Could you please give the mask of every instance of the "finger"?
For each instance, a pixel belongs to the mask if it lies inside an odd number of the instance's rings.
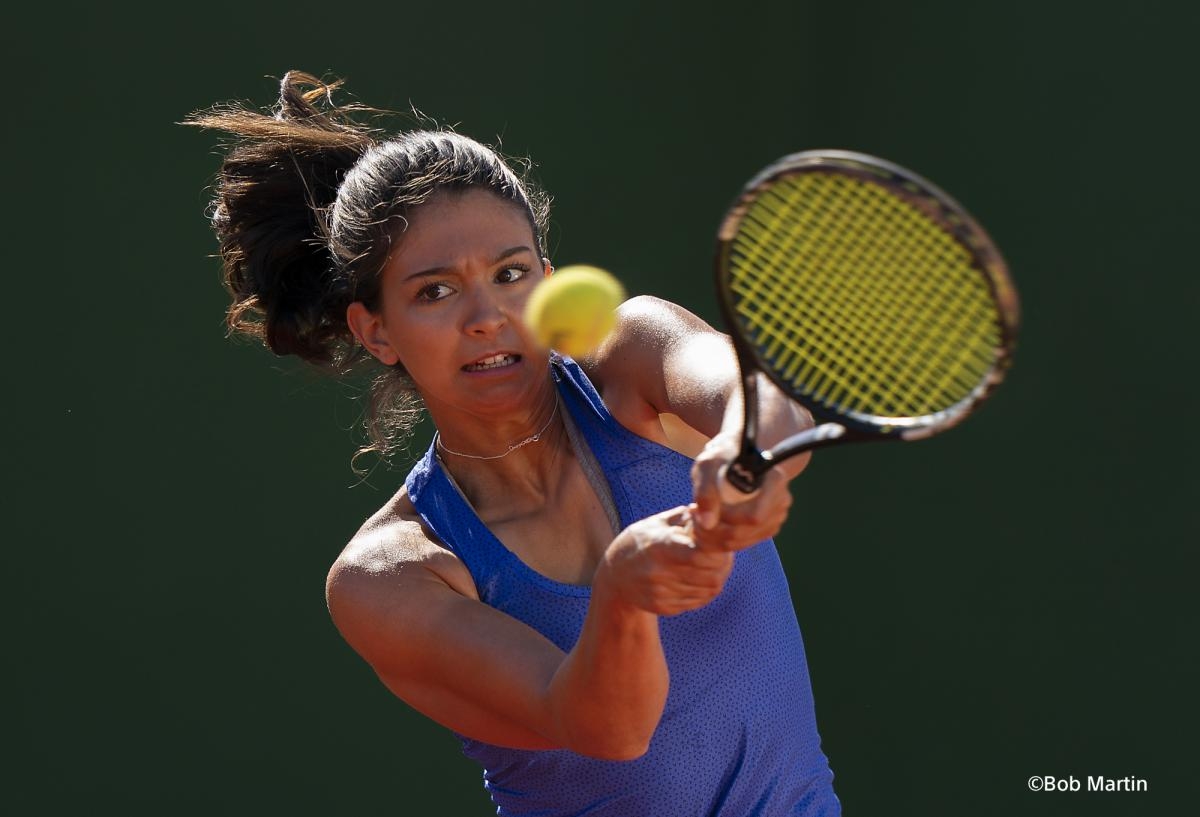
[[[675,527],[685,527],[690,520],[692,511],[692,505],[678,506],[659,513],[656,516],[668,525]]]
[[[705,585],[712,576],[723,576],[731,570],[734,562],[734,554],[718,549],[703,550],[696,548],[690,548],[683,557],[670,563],[663,563],[655,573],[655,583],[661,586],[680,589],[694,585]]]
[[[704,603],[714,597],[719,591],[701,587],[688,587],[684,588],[657,588],[649,595],[647,607],[657,612],[674,608],[679,609],[689,609]]]
[[[727,570],[732,566],[733,555],[724,549],[711,548],[705,549],[697,547],[692,549],[686,562],[681,563],[681,570],[709,573]]]
[[[656,615],[663,617],[671,617],[695,610],[703,607],[712,601],[712,597],[701,597],[693,599],[688,599],[675,602],[669,605],[665,605],[658,609],[652,610]]]
[[[734,524],[720,523],[710,531],[697,532],[697,546],[699,550],[713,552],[730,553],[747,549],[769,538],[778,532],[778,527],[758,525],[751,526]]]
[[[697,593],[716,593],[720,591],[731,572],[732,563],[729,567],[722,565],[706,568],[685,568],[672,577],[668,585],[664,587],[664,591],[679,595],[691,595]]]
[[[663,557],[672,564],[686,564],[690,563],[697,546],[693,533],[683,530],[673,529],[663,541]]]
[[[723,582],[704,588],[695,588],[689,591],[682,591],[672,595],[664,595],[654,600],[652,605],[660,615],[670,615],[704,606],[718,596],[723,586]]]
[[[773,469],[766,477],[758,492],[747,500],[739,503],[723,505],[721,511],[721,521],[726,523],[752,525],[760,524],[765,520],[770,520],[780,516],[785,516],[793,501],[786,478],[777,471]]]

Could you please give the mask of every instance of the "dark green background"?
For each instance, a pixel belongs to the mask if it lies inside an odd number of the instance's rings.
[[[7,25],[5,158],[10,331],[7,619],[10,628],[7,800],[15,814],[490,814],[476,769],[458,755],[455,739],[390,697],[331,627],[323,602],[324,572],[359,522],[396,490],[410,459],[359,482],[349,469],[360,385],[332,383],[224,334],[215,247],[203,216],[216,139],[172,124],[194,109],[231,97],[271,103],[277,76],[292,67],[344,76],[359,100],[385,108],[415,105],[466,133],[538,162],[537,175],[557,198],[551,246],[556,263],[591,262],[614,269],[635,293],[657,293],[715,320],[708,280],[714,225],[746,177],[781,154],[819,146],[876,152],[938,181],[977,214],[1006,253],[1023,296],[1024,325],[1012,380],[979,415],[954,433],[917,445],[852,448],[820,455],[795,488],[797,506],[780,542],[805,635],[822,733],[848,815],[1175,814],[1190,812],[1195,790],[1197,493],[1194,190],[1195,12],[1170,4],[873,2],[605,5],[584,9],[480,3],[209,4],[32,9],[34,23]],[[1150,781],[1147,794],[1030,794],[1025,781],[1033,774],[1137,776]]]

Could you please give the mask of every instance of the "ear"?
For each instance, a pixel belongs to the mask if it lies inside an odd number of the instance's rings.
[[[368,352],[385,365],[392,366],[399,362],[399,356],[391,344],[382,320],[382,315],[371,312],[362,302],[355,301],[347,307],[346,317],[347,325],[356,338]]]
[[[554,268],[549,259],[543,256],[542,260],[544,267],[544,276],[549,277],[553,274]]]

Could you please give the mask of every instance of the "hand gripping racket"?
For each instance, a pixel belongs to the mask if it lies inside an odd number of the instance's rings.
[[[823,149],[795,154],[777,161],[749,182],[725,217],[718,234],[716,278],[719,305],[735,345],[744,389],[744,429],[740,454],[726,471],[728,481],[743,494],[753,493],[772,465],[818,447],[863,440],[918,440],[940,432],[965,419],[1001,381],[1010,362],[1018,321],[1018,300],[1003,259],[988,235],[958,203],[918,175],[870,155]],[[764,451],[758,447],[757,376],[759,372],[811,412],[819,424]]]

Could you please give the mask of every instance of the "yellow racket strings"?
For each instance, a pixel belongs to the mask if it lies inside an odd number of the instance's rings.
[[[1000,315],[986,280],[967,249],[912,203],[879,184],[840,174],[813,171],[779,179],[749,206],[730,249],[729,272],[735,310],[767,364],[797,391],[832,409],[886,417],[925,417],[955,405],[977,388],[994,366],[1001,338]]]

